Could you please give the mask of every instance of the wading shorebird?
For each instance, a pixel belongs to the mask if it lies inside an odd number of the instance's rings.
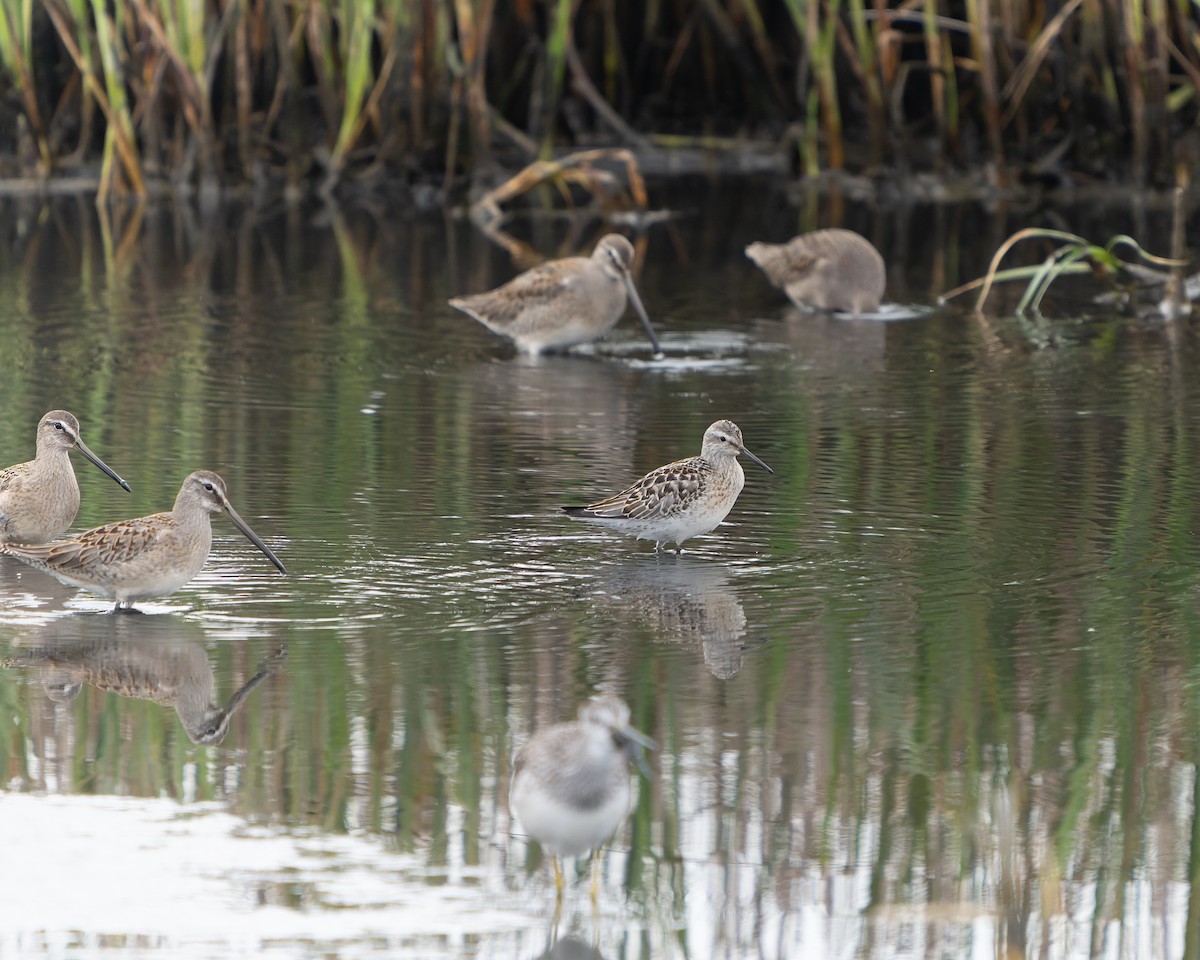
[[[211,514],[224,511],[237,528],[286,576],[286,569],[267,545],[252,531],[229,503],[224,482],[215,472],[200,470],[186,477],[171,511],[108,524],[46,544],[0,544],[0,555],[9,555],[49,574],[68,585],[87,590],[116,601],[114,610],[129,609],[135,601],[170,595],[192,579],[203,567],[211,548]]]
[[[80,502],[80,492],[69,454],[73,447],[126,490],[130,491],[129,484],[92,452],[82,440],[78,421],[69,411],[53,410],[44,415],[37,426],[36,459],[0,469],[0,543],[44,543],[65,532],[76,517]]]
[[[685,540],[711,531],[723,521],[732,508],[744,486],[745,474],[737,458],[742,453],[771,474],[774,470],[746,448],[739,427],[728,420],[719,420],[709,426],[704,435],[701,456],[680,460],[655,469],[626,489],[608,498],[586,506],[565,506],[561,508],[570,518],[598,524],[637,538],[656,540],[656,551],[661,553],[668,542],[675,542],[678,555]]]
[[[521,351],[534,354],[564,349],[601,338],[614,327],[624,312],[628,299],[638,315],[657,358],[662,352],[630,274],[634,253],[631,243],[620,234],[609,234],[600,239],[590,257],[573,257],[542,263],[489,292],[449,299],[449,305],[470,315],[493,332],[512,339]]]
[[[516,754],[509,804],[527,834],[551,853],[557,895],[561,898],[564,880],[558,857],[577,857],[606,843],[629,814],[633,801],[629,761],[634,759],[649,780],[642,749],[656,749],[656,743],[629,725],[630,712],[625,703],[612,694],[602,694],[580,705],[577,721],[556,724],[538,731]],[[591,895],[597,897],[600,857],[593,858]]]
[[[799,308],[861,313],[877,310],[885,289],[886,273],[883,258],[869,241],[853,231],[835,228],[819,230],[797,236],[785,244],[753,243],[746,247],[745,254],[764,271],[772,285],[782,289]]]

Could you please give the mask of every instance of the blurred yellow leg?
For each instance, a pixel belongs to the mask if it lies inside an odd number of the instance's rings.
[[[557,902],[561,903],[565,885],[565,881],[562,869],[561,869],[557,855],[552,855],[551,860],[554,876]]]
[[[593,851],[592,860],[591,879],[590,892],[592,905],[594,911],[598,908],[598,904],[600,877],[600,865],[601,857],[600,850],[598,849]]]

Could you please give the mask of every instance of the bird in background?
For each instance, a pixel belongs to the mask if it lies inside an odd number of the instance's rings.
[[[66,410],[51,410],[42,417],[37,426],[35,459],[0,469],[0,542],[43,543],[65,532],[75,520],[80,503],[80,492],[69,453],[74,448],[128,492],[132,488],[82,441],[78,419]]]
[[[802,234],[783,244],[755,242],[745,248],[746,256],[760,267],[774,286],[782,289],[798,308],[863,313],[878,310],[885,288],[886,272],[883,257],[867,239],[850,230],[831,228]]]
[[[542,263],[492,291],[450,299],[449,305],[471,316],[495,333],[513,340],[520,351],[533,354],[564,349],[598,339],[608,333],[617,323],[631,302],[657,358],[663,354],[631,276],[634,248],[626,238],[616,233],[602,237],[590,257],[571,257]]]

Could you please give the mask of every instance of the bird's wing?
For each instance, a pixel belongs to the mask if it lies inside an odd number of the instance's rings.
[[[507,283],[493,290],[450,300],[450,305],[467,313],[493,328],[507,328],[513,326],[527,312],[553,302],[579,280],[575,270],[563,268],[570,261],[553,261],[533,268],[519,275]]]
[[[26,464],[20,464],[10,467],[0,469],[0,493],[11,491],[15,491],[21,487],[23,483],[23,472],[21,468]]]
[[[589,505],[583,509],[589,515],[606,518],[640,520],[660,517],[692,502],[701,494],[707,480],[708,464],[700,458],[689,458],[655,469],[628,488],[613,496]]]
[[[171,513],[161,513],[146,517],[116,522],[91,529],[69,537],[43,544],[19,545],[10,544],[4,549],[13,555],[39,561],[49,566],[65,571],[84,569],[96,566],[125,562],[134,559],[172,530],[176,524]]]

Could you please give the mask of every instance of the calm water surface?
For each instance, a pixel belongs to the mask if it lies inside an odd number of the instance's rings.
[[[103,957],[1180,957],[1200,950],[1200,828],[1197,823],[1200,617],[1197,613],[1200,417],[1197,338],[1090,312],[1032,332],[998,310],[990,323],[944,310],[896,324],[800,316],[740,253],[746,243],[840,222],[872,237],[889,257],[889,299],[932,306],[936,293],[982,273],[997,242],[1024,224],[1167,237],[1154,212],[1040,213],[916,207],[885,213],[815,200],[797,210],[774,188],[740,185],[662,193],[680,216],[639,235],[639,288],[669,355],[652,363],[631,316],[594,351],[527,361],[444,301],[500,283],[517,269],[507,253],[461,220],[357,210],[226,211],[208,220],[169,206],[102,221],[87,201],[0,201],[0,464],[28,458],[39,415],[58,406],[78,414],[88,444],[134,485],[129,495],[77,457],[83,502],[76,528],[168,508],[190,470],[219,470],[239,511],[290,568],[283,579],[220,517],[207,569],[184,590],[125,617],[12,561],[0,561],[0,858],[0,956]],[[606,856],[598,911],[590,908],[584,862],[555,925],[551,872],[506,809],[512,751],[538,726],[568,718],[598,688],[617,691],[660,745],[632,816]],[[557,505],[607,495],[656,465],[697,452],[705,426],[727,416],[776,475],[746,464],[747,485],[727,524],[675,557],[557,516]],[[512,227],[528,247],[549,256],[590,249],[604,226],[551,221]]]

